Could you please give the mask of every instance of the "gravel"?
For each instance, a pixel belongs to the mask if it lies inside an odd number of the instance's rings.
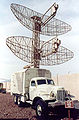
[[[37,120],[36,117],[35,111],[30,107],[32,106],[30,106],[26,107],[28,106],[22,107],[18,107],[15,103],[14,105],[13,99],[13,95],[12,97],[9,93],[5,94],[0,93],[0,119],[18,119],[33,120]]]

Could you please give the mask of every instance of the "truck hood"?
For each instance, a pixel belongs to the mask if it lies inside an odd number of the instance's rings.
[[[46,93],[44,94],[50,94],[50,92],[52,92],[56,94],[57,92],[57,90],[61,90],[65,88],[61,86],[49,85],[38,85],[37,87],[37,91],[42,93],[42,94]]]

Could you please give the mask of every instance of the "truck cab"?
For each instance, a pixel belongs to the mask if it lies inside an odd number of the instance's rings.
[[[51,99],[50,96],[51,87],[55,86],[54,81],[50,78],[41,77],[37,77],[32,79],[31,78],[29,90],[30,98],[32,101],[36,96],[41,98],[45,100],[50,99]]]
[[[71,99],[69,94],[68,93],[64,88],[65,87],[60,86],[56,86],[54,82],[51,78],[43,77],[34,77],[36,78],[32,78],[30,82],[29,91],[29,97],[32,102],[32,105],[35,107],[37,116],[41,119],[43,116],[44,114],[44,117],[48,114],[47,109],[48,111],[48,107],[52,107],[53,108],[57,106],[57,107],[59,106],[63,106],[65,105],[65,101],[69,100]]]
[[[64,103],[64,101],[70,99],[68,93],[64,88],[65,87],[60,86],[56,86],[54,82],[51,78],[41,77],[35,77],[37,78],[32,78],[30,82],[29,93],[30,100],[34,100],[36,97],[40,97],[39,98],[44,100],[45,101],[50,101],[55,102],[56,101],[60,101]]]

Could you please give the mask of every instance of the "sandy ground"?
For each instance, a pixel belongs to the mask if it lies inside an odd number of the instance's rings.
[[[15,104],[14,104],[13,100],[13,96],[12,96],[9,94],[4,94],[0,93],[0,119],[16,119],[14,118],[18,119],[22,119],[31,120],[34,116],[34,120],[36,120],[35,115],[36,117],[35,111],[33,109],[32,110],[30,106],[28,107],[19,107]]]

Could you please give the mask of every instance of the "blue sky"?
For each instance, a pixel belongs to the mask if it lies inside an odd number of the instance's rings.
[[[40,66],[43,68],[50,69],[52,73],[52,75],[61,74],[75,73],[79,73],[79,37],[79,1],[77,0],[52,0],[54,1],[50,0],[0,0],[0,78],[4,78],[8,79],[11,77],[12,73],[17,71],[23,69],[23,68],[27,63],[22,61],[13,54],[6,45],[6,38],[15,35],[20,35],[30,37],[32,36],[32,32],[20,24],[18,20],[17,20],[13,14],[10,9],[10,4],[12,3],[16,3],[21,4],[36,11],[43,13],[55,2],[59,4],[59,7],[55,18],[59,19],[65,22],[66,22],[72,26],[72,30],[69,32],[58,37],[61,41],[61,45],[62,45],[67,48],[74,52],[74,58],[69,61],[68,62],[61,65],[54,66],[48,67],[44,66]],[[47,40],[51,38],[52,37],[42,36],[41,34],[41,39],[44,40],[46,39]]]

